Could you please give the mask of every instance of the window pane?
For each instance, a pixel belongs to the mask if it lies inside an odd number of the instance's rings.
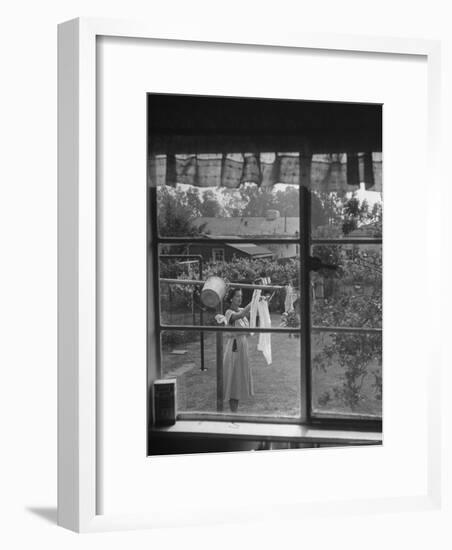
[[[261,416],[295,418],[300,416],[300,341],[297,334],[266,334],[264,339],[260,339],[260,335],[218,332],[176,331],[163,331],[161,337],[162,378],[177,378],[177,400],[178,412],[231,414],[229,399],[233,398],[238,400],[237,414],[241,416]],[[258,350],[259,343],[265,352]]]
[[[316,245],[312,247],[312,256],[319,259],[322,265],[327,266],[311,272],[311,322],[312,326],[334,327],[381,328],[382,324],[382,245],[371,245]]]
[[[165,325],[197,325],[210,326],[219,324],[215,318],[218,314],[224,314],[228,306],[227,294],[230,289],[228,283],[239,284],[242,291],[241,307],[245,307],[252,298],[254,290],[246,285],[264,283],[270,287],[261,292],[268,300],[271,326],[275,328],[288,325],[295,328],[299,326],[300,313],[299,288],[299,251],[296,244],[238,243],[230,242],[222,244],[187,244],[160,245],[159,266],[161,323]],[[204,283],[213,281],[211,277],[220,278],[212,284],[208,293],[204,292]]]
[[[268,237],[277,238],[296,238],[299,233],[299,186],[290,184],[274,184],[266,190],[254,183],[246,183],[237,188],[217,187],[201,187],[185,184],[173,186],[162,184],[157,186],[158,220],[159,235],[163,237],[198,236],[207,235],[221,237],[248,238],[259,239]]]
[[[381,333],[364,334],[347,332],[323,332],[312,334],[311,344],[312,368],[312,407],[313,415],[321,417],[355,416],[359,415],[381,417],[382,411],[382,338]]]
[[[311,173],[311,222],[312,238],[382,238],[382,217],[383,213],[382,192],[382,154],[375,153],[343,154],[321,154],[313,155]]]

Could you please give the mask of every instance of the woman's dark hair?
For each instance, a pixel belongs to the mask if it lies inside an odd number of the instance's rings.
[[[237,287],[232,287],[234,288],[230,288],[227,294],[226,298],[226,302],[231,303],[232,300],[236,292],[240,291],[241,289]]]

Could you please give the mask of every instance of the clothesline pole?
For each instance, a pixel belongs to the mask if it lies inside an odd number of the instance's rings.
[[[223,332],[216,332],[216,371],[217,378],[216,382],[217,390],[217,412],[222,412],[223,410],[224,391],[223,384]]]

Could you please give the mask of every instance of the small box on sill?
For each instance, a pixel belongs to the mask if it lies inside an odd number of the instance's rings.
[[[154,425],[159,426],[167,426],[175,424],[177,412],[176,409],[176,379],[163,379],[154,381],[153,386],[153,399]]]

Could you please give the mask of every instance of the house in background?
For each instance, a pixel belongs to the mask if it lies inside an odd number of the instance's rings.
[[[201,254],[206,261],[229,261],[234,257],[261,258],[285,259],[299,256],[299,246],[293,243],[283,244],[269,244],[259,245],[259,240],[263,240],[267,237],[279,238],[298,237],[299,231],[299,217],[281,217],[278,210],[268,210],[266,217],[199,217],[193,223],[198,227],[203,226],[207,237],[218,238],[230,238],[235,242],[230,242],[223,246],[212,244],[212,246],[203,245],[203,246],[190,245],[190,254]],[[240,243],[240,239],[255,241],[254,243]]]
[[[211,246],[203,244],[201,245],[195,243],[188,246],[187,253],[201,255],[204,261],[208,262],[212,261],[216,262],[220,262],[224,261],[229,262],[235,258],[258,259],[266,258],[267,259],[274,259],[274,254],[268,247],[259,245],[252,243],[234,243],[217,244],[213,242]],[[216,237],[223,238],[228,238],[220,235],[215,235]]]

